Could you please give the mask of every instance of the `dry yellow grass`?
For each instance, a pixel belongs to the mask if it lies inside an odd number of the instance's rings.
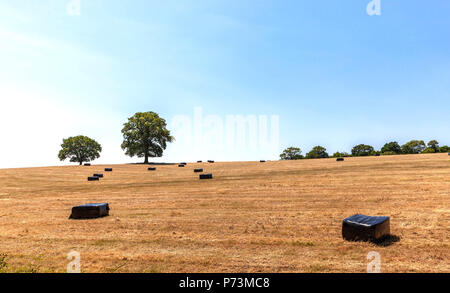
[[[382,272],[450,272],[449,256],[450,252],[450,157],[444,154],[358,158],[348,158],[342,163],[332,159],[291,161],[188,164],[184,169],[173,166],[158,166],[157,172],[148,172],[145,165],[118,165],[99,182],[87,182],[87,176],[108,166],[78,166],[0,170],[0,255],[0,272],[65,272],[68,261],[65,257],[70,250],[81,252],[82,272],[366,272],[368,251],[377,251],[381,254]],[[400,241],[385,247],[369,243],[351,243],[341,239],[341,223],[344,218],[356,213],[391,216],[391,233],[401,237]],[[111,217],[93,220],[68,220],[72,206],[92,202],[109,202],[111,207]],[[214,174],[214,180],[200,181],[192,169],[200,166]]]

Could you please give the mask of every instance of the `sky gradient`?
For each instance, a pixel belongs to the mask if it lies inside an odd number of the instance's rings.
[[[370,16],[365,12],[369,0],[330,1],[193,1],[158,1],[80,0],[80,15],[73,15],[66,10],[70,0],[14,1],[0,0],[0,118],[2,137],[0,148],[0,168],[59,165],[57,154],[63,138],[82,134],[97,140],[103,147],[102,157],[94,163],[118,163],[135,162],[141,159],[126,157],[120,147],[122,125],[134,112],[154,111],[166,119],[177,140],[169,146],[163,157],[154,161],[233,160],[277,159],[283,149],[290,146],[300,146],[304,154],[316,145],[325,146],[330,154],[336,151],[350,151],[352,146],[361,143],[369,144],[378,149],[386,142],[394,140],[402,144],[412,139],[437,140],[443,144],[450,144],[450,1],[381,0],[381,16]],[[195,110],[200,108],[204,117],[212,115],[225,123],[227,115],[279,117],[277,148],[260,146],[255,150],[247,145],[228,147],[225,138],[210,146],[207,138],[199,141],[195,135],[171,123],[179,117],[190,118],[194,129]],[[217,136],[217,129],[206,125],[204,131]]]

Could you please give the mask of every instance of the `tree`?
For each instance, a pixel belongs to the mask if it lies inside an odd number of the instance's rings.
[[[425,151],[424,149],[422,153],[424,154],[429,153],[436,153],[436,152],[433,148],[429,147],[425,149]]]
[[[445,145],[441,147],[439,147],[439,152],[442,153],[450,152],[450,147]]]
[[[286,149],[280,155],[281,160],[296,160],[303,159],[303,155],[301,155],[301,149],[296,147],[290,147]]]
[[[81,166],[85,162],[89,162],[94,160],[100,157],[100,152],[103,150],[100,144],[94,140],[88,137],[84,136],[77,136],[75,137],[70,137],[66,139],[63,139],[63,143],[61,145],[61,150],[59,151],[58,158],[63,161],[69,158],[71,162],[78,162]]]
[[[124,140],[121,146],[123,150],[125,150],[127,155],[131,157],[136,156],[145,158],[144,163],[148,163],[148,157],[161,157],[169,142],[173,142],[175,138],[170,135],[170,131],[166,127],[166,121],[156,113],[152,112],[140,112],[129,118],[127,123],[125,123],[122,132]]]
[[[352,151],[352,155],[355,156],[368,156],[375,153],[375,151],[373,147],[369,145],[361,144],[354,147],[353,147]]]
[[[323,158],[327,158],[329,157],[328,153],[327,153],[325,148],[321,146],[315,146],[310,152],[306,154],[306,158],[309,159]]]
[[[336,158],[345,157],[351,157],[349,156],[351,155],[346,152],[341,152],[337,151],[339,152],[335,152],[332,157]]]
[[[429,148],[430,148],[434,150],[434,152],[438,152],[439,150],[439,142],[436,140],[433,140],[429,141],[427,145],[428,147]]]
[[[423,152],[426,147],[425,142],[422,140],[413,140],[403,145],[402,146],[402,153],[409,154],[418,154]]]
[[[393,154],[391,153],[397,154],[401,154],[402,152],[401,146],[397,143],[399,142],[393,141],[395,142],[390,142],[385,144],[381,149],[381,153],[386,153]]]

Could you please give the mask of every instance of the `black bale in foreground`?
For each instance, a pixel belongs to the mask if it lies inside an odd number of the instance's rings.
[[[390,218],[385,216],[377,217],[368,216],[364,215],[357,214],[343,220],[342,229],[342,234],[343,238],[349,241],[378,241],[390,235]]]
[[[336,161],[344,161],[344,158],[337,158]]]
[[[148,171],[156,171],[156,167],[150,167],[149,166]]]
[[[95,176],[91,177],[88,177],[88,181],[99,181],[99,177]]]
[[[114,170],[111,168],[105,168],[105,170],[104,168],[105,172],[111,172]]]
[[[97,204],[87,204],[79,206],[76,206],[72,208],[72,212],[69,218],[72,219],[90,219],[104,217],[109,215],[109,209],[110,211],[109,204],[107,203],[99,203]]]
[[[199,177],[199,179],[213,179],[213,175],[211,174],[200,174]]]
[[[196,173],[200,173],[203,172],[203,169],[194,169],[195,174]]]

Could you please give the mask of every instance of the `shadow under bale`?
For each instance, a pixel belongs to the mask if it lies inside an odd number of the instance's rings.
[[[99,181],[99,177],[94,176],[92,177],[88,177],[88,181]]]
[[[102,178],[105,176],[102,174],[93,174],[94,177]]]
[[[336,161],[344,161],[344,158],[337,158]]]
[[[150,167],[149,166],[148,171],[156,171],[156,167]]]
[[[390,218],[385,216],[379,217],[375,217],[357,214],[343,220],[342,227],[342,235],[345,240],[352,241],[362,241],[379,242],[381,241],[390,234]]]
[[[213,179],[213,175],[211,174],[200,174],[199,177],[199,179],[203,180],[204,179]]]
[[[109,215],[109,209],[110,211],[109,204],[107,203],[98,203],[96,204],[87,204],[79,206],[76,206],[72,208],[72,212],[69,218],[70,219],[90,219],[104,217]]]
[[[107,172],[111,172],[114,170],[111,168],[105,168],[104,171]]]
[[[194,169],[194,173],[199,173],[203,172],[203,169]]]

